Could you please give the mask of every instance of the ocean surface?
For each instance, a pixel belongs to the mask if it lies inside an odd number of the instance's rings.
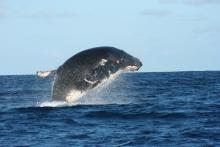
[[[63,146],[114,146],[118,147],[125,146],[183,146],[187,147],[214,146],[220,146],[220,72],[162,72],[160,73],[124,73],[106,83],[106,84],[91,91],[76,102],[69,104],[62,102],[50,102],[51,90],[53,78],[41,79],[34,75],[4,76],[0,76],[0,146],[46,146],[50,147]]]

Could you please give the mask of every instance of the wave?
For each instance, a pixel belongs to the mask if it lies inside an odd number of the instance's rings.
[[[45,90],[35,90],[31,89],[33,90],[13,90],[2,92],[0,92],[0,96],[3,96],[1,97],[6,96],[11,96],[26,95],[32,95],[36,93],[46,93],[49,91]]]
[[[198,118],[198,115],[201,118],[205,118],[208,116],[212,116],[214,115],[219,116],[219,113],[209,112],[149,112],[128,112],[124,112],[119,109],[118,111],[112,110],[111,111],[107,110],[91,111],[84,114],[84,117],[88,118],[103,119],[124,119],[128,120],[141,119],[152,119],[165,120],[168,121],[166,120],[174,121],[172,120],[178,121],[182,121],[186,119],[194,119]],[[119,108],[114,108],[117,109]]]
[[[86,96],[74,102],[57,101],[48,101],[38,102],[36,106],[39,107],[69,107],[81,105],[107,105],[116,104],[118,105],[131,104],[125,101],[120,101],[120,99],[117,101],[115,101],[111,99],[107,99],[99,97],[88,97]]]

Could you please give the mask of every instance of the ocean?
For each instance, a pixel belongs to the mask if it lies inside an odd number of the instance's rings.
[[[144,73],[140,72],[134,73],[123,73],[104,85],[91,91],[76,102],[70,104],[62,102],[51,102],[51,92],[53,81],[52,77],[43,79],[33,75],[0,76],[0,146],[40,146],[52,147],[61,146],[114,146],[118,147],[127,146],[181,146],[185,147],[216,146],[220,146],[220,72],[216,71],[210,72],[172,72]]]

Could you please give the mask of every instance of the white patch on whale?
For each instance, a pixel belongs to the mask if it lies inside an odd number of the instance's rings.
[[[106,64],[107,60],[105,59],[103,59],[98,63],[102,66],[104,66]]]

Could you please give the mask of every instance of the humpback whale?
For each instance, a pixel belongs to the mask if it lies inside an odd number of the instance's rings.
[[[71,102],[75,101],[77,97],[81,95],[87,91],[96,87],[111,76],[119,71],[137,71],[142,65],[141,61],[122,50],[118,49],[114,47],[98,47],[94,48],[88,49],[74,55],[63,63],[57,70],[48,71],[44,72],[37,72],[37,75],[41,77],[45,77],[50,75],[54,75],[54,82],[52,90],[52,101],[64,101]]]

